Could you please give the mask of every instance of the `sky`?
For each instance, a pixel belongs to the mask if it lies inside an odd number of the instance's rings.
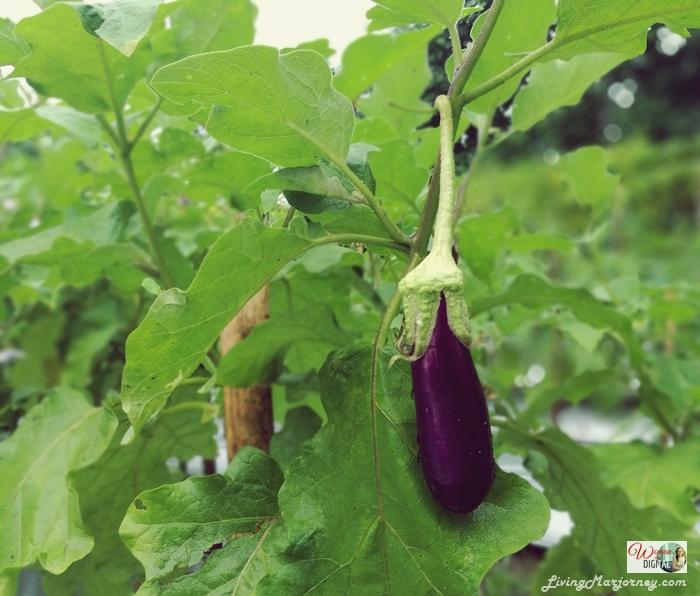
[[[255,43],[280,47],[293,47],[302,42],[323,38],[329,39],[331,47],[338,52],[330,59],[332,66],[338,66],[342,51],[350,42],[366,33],[367,21],[364,14],[373,6],[372,0],[253,0],[259,10],[256,26],[257,31]],[[41,9],[31,0],[0,0],[0,17],[11,18],[15,23],[23,18],[38,13]]]

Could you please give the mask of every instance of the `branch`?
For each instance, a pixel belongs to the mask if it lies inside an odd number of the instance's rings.
[[[160,107],[164,100],[163,96],[159,96],[151,111],[147,116],[140,126],[133,138],[129,143],[129,154],[134,147],[143,135],[159,110]]]

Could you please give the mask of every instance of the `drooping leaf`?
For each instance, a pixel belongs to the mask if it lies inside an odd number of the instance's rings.
[[[697,465],[700,460],[700,444],[696,441],[686,441],[663,451],[640,442],[592,445],[591,449],[601,463],[603,469],[602,480],[608,486],[618,486],[624,490],[633,506],[640,508],[656,505],[689,525],[697,522],[698,516],[688,489],[697,489],[700,485],[700,469]]]
[[[351,103],[331,86],[331,70],[323,57],[309,50],[297,50],[281,55],[277,49],[265,46],[250,46],[188,58],[158,70],[152,81],[153,87],[168,99],[180,104],[193,101],[214,107],[206,124],[207,130],[217,139],[235,148],[261,157],[279,165],[288,167],[316,165],[322,156],[339,163],[347,156],[354,120]]]
[[[235,387],[249,387],[258,383],[270,383],[276,381],[282,371],[280,365],[285,354],[292,345],[301,344],[301,351],[305,357],[300,368],[307,369],[320,365],[313,357],[320,353],[322,364],[328,351],[346,346],[355,338],[354,334],[340,328],[330,308],[322,303],[316,303],[294,312],[256,325],[249,335],[230,349],[222,359],[219,365],[217,378],[220,385]]]
[[[31,51],[24,40],[14,34],[15,24],[9,18],[0,18],[0,66],[10,65],[14,66]]]
[[[173,482],[175,476],[165,463],[168,458],[174,456],[185,462],[196,455],[215,457],[217,448],[212,436],[217,431],[213,421],[203,422],[198,406],[206,405],[193,387],[178,389],[173,398],[179,409],[170,410],[156,422],[151,433],[142,433],[127,445],[121,445],[121,441],[129,426],[128,418],[119,410],[119,427],[105,453],[94,463],[73,474],[73,484],[79,496],[81,514],[95,541],[95,546],[88,556],[76,562],[59,576],[45,575],[42,586],[48,596],[83,593],[107,596],[128,596],[133,594],[133,579],[141,582],[145,579],[142,565],[128,550],[119,536],[119,527],[130,505],[140,492]]]
[[[372,0],[378,5],[370,9],[367,13],[367,18],[371,20],[369,30],[373,31],[391,27],[397,27],[415,24],[435,24],[444,28],[453,27],[461,16],[464,4],[463,0]]]
[[[130,61],[122,54],[86,31],[77,12],[70,5],[59,3],[39,14],[22,20],[17,26],[15,32],[23,37],[31,48],[32,52],[18,64],[13,72],[13,76],[26,77],[29,83],[42,95],[61,98],[79,111],[90,113],[104,113],[112,110],[105,63],[109,71],[116,98],[121,106],[137,80],[144,73],[137,63]]]
[[[322,419],[314,410],[307,406],[298,406],[287,411],[282,430],[274,434],[270,441],[270,453],[277,461],[283,469],[287,469],[293,460],[302,454],[304,443],[312,438],[322,426]]]
[[[398,362],[387,371],[390,353],[381,353],[376,369],[372,368],[372,349],[357,346],[331,355],[321,372],[322,396],[329,422],[312,439],[308,452],[292,462],[279,496],[281,511],[288,529],[290,544],[298,544],[303,555],[261,581],[259,595],[285,594],[290,596],[307,594],[320,585],[325,593],[354,595],[377,594],[423,594],[456,590],[466,594],[475,594],[482,577],[495,560],[517,550],[543,533],[549,521],[548,505],[540,493],[518,477],[499,471],[493,488],[486,501],[472,514],[454,515],[439,508],[430,495],[417,460],[414,405],[410,398],[411,382],[407,364]]]
[[[124,408],[137,432],[149,418],[160,410],[174,388],[194,371],[219,334],[243,305],[289,261],[300,256],[313,245],[311,241],[288,230],[270,229],[253,220],[246,220],[219,239],[205,258],[192,285],[186,291],[172,289],[160,294],[139,327],[129,336],[126,346],[126,364],[122,381],[122,396]]]
[[[579,102],[584,92],[597,80],[624,61],[635,56],[616,53],[590,53],[576,56],[567,61],[555,60],[534,66],[529,77],[528,84],[517,93],[512,107],[512,125],[514,130],[527,130],[551,112],[560,107],[574,105]]]
[[[416,31],[405,32],[397,35],[393,34],[369,35],[361,37],[350,44],[343,53],[341,70],[333,79],[334,87],[354,102],[363,91],[368,90],[374,83],[417,51],[421,50],[426,51],[428,42],[439,32],[434,28],[427,28]]]
[[[627,573],[627,540],[665,540],[667,536],[673,535],[681,539],[697,540],[697,535],[691,527],[679,522],[657,507],[634,509],[622,489],[605,487],[601,479],[600,465],[593,454],[557,429],[551,428],[535,435],[514,430],[500,429],[498,438],[505,444],[538,452],[547,459],[537,459],[536,464],[529,466],[535,478],[544,488],[545,493],[553,509],[568,511],[575,525],[572,534],[576,546],[588,554],[599,572],[608,578],[620,578]],[[688,579],[689,584],[695,576],[700,580],[700,563],[692,564],[689,560]],[[626,596],[637,593],[627,587],[623,587],[617,592]],[[526,459],[526,466],[535,461]]]
[[[278,464],[274,460],[257,449],[245,447],[237,455],[223,476],[192,477],[181,483],[166,485],[140,494],[130,507],[119,531],[125,544],[145,567],[147,579],[160,578],[174,570],[182,572],[200,560],[203,552],[215,544],[234,539],[236,534],[254,534],[260,530],[261,525],[272,520],[279,512],[277,494],[284,478]]]
[[[542,308],[556,304],[563,304],[570,308],[575,317],[582,322],[596,328],[610,329],[620,336],[628,348],[633,365],[640,366],[644,359],[644,355],[639,344],[632,334],[631,321],[628,317],[606,306],[590,294],[587,290],[556,287],[549,284],[544,280],[533,275],[525,274],[518,277],[505,292],[475,301],[470,307],[470,312],[474,316],[498,306],[517,303],[530,308]]]
[[[85,556],[93,548],[93,539],[81,519],[77,492],[68,474],[73,470],[86,466],[100,457],[107,447],[117,425],[116,416],[107,408],[90,406],[82,395],[69,389],[57,389],[29,412],[21,425],[10,438],[0,443],[0,476],[4,479],[0,486],[0,570],[10,567],[21,567],[34,563],[37,559],[43,568],[53,573],[61,573],[73,562]]]
[[[93,35],[101,38],[127,57],[131,56],[139,42],[147,33],[155,17],[157,9],[163,0],[112,0],[108,2],[71,3],[80,16],[86,30]]]
[[[519,227],[517,215],[512,208],[507,207],[500,211],[478,215],[464,220],[459,227],[460,234],[459,241],[460,254],[474,275],[490,286],[492,279],[492,275],[498,254],[504,246],[507,233],[516,231]]]

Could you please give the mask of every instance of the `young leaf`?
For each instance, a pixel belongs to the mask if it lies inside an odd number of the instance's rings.
[[[322,156],[336,162],[343,162],[347,155],[354,123],[354,116],[351,103],[331,86],[331,71],[323,56],[308,50],[297,50],[281,55],[277,49],[265,46],[249,46],[228,51],[190,57],[160,69],[153,78],[152,85],[161,95],[181,105],[191,101],[214,106],[205,126],[212,136],[236,149],[259,156],[281,166],[291,167],[316,165]]]
[[[277,494],[284,478],[277,462],[257,449],[245,447],[237,455],[223,476],[192,477],[180,483],[167,485],[141,493],[130,507],[120,528],[120,534],[125,544],[145,567],[147,579],[161,578],[173,571],[184,572],[188,567],[199,562],[204,551],[221,542],[238,540],[237,534],[257,534],[263,524],[271,521],[279,512]]]
[[[22,567],[33,563],[38,559],[42,567],[52,573],[61,573],[73,562],[85,556],[93,548],[93,539],[81,520],[78,497],[72,482],[67,477],[71,471],[85,466],[98,459],[107,447],[117,425],[116,417],[109,409],[91,407],[82,395],[69,389],[57,389],[27,413],[22,425],[6,440],[0,443],[0,476],[4,479],[0,486],[0,569],[11,567]]]
[[[85,28],[91,34],[101,38],[126,56],[131,56],[139,42],[147,33],[155,17],[157,9],[163,0],[112,0],[108,2],[72,3],[73,8],[78,12]]]
[[[292,462],[279,497],[282,515],[288,527],[290,542],[303,552],[303,560],[291,562],[261,582],[259,596],[283,593],[290,596],[310,593],[314,587],[323,586],[324,593],[353,595],[378,594],[476,593],[482,577],[495,561],[542,535],[549,522],[549,509],[544,496],[518,476],[499,472],[489,498],[472,514],[456,515],[443,510],[432,499],[417,460],[415,413],[410,397],[411,381],[407,365],[400,361],[387,370],[391,352],[382,353],[373,370],[371,348],[353,347],[333,354],[321,370],[322,397],[329,421],[313,438],[308,452]]]
[[[197,455],[214,458],[217,448],[212,436],[217,431],[213,421],[202,422],[197,406],[203,403],[193,387],[177,390],[174,400],[181,409],[166,412],[155,424],[152,433],[142,433],[127,445],[121,445],[122,438],[129,428],[128,418],[119,408],[119,426],[107,450],[97,461],[73,474],[73,485],[79,497],[81,514],[86,525],[91,531],[95,541],[94,549],[84,558],[76,562],[59,576],[45,574],[42,587],[48,596],[61,596],[65,594],[99,594],[103,596],[127,596],[133,593],[133,579],[144,581],[144,572],[141,565],[128,550],[119,536],[119,527],[130,505],[140,492],[173,482],[175,476],[165,463],[166,459],[173,456],[185,461]]]
[[[453,27],[461,16],[464,4],[463,0],[372,0],[378,5],[370,9],[367,13],[367,18],[371,20],[369,31],[373,31],[391,27],[397,27],[415,24],[433,24],[448,28]]]
[[[369,89],[382,77],[417,51],[422,51],[424,56],[427,51],[427,44],[439,32],[433,27],[396,34],[369,35],[361,37],[350,44],[343,53],[341,71],[333,78],[333,86],[351,100],[355,101],[361,93]]]
[[[313,245],[310,240],[286,230],[268,228],[253,220],[246,220],[219,239],[205,259],[194,281],[187,291],[172,289],[160,294],[139,327],[128,337],[126,347],[126,362],[122,383],[122,396],[124,407],[136,431],[154,414],[162,408],[173,389],[193,372],[220,333],[242,306],[289,261],[300,256]]]
[[[15,25],[9,18],[0,18],[0,66],[10,65],[14,66],[16,64],[30,52],[30,48],[22,38],[14,34]]]

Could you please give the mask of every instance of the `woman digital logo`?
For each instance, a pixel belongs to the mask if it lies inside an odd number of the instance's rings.
[[[652,541],[627,541],[627,573],[687,573],[687,542],[683,541],[674,542]]]

